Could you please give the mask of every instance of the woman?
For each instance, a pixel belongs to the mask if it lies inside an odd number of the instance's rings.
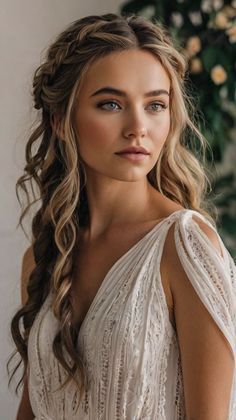
[[[100,16],[89,16],[74,22],[53,42],[42,65],[36,70],[33,83],[35,108],[41,110],[40,123],[31,136],[26,147],[25,173],[16,184],[27,192],[27,181],[36,181],[42,203],[32,222],[32,243],[25,253],[22,266],[22,307],[12,319],[12,334],[24,364],[24,389],[17,419],[145,419],[156,420],[192,419],[211,420],[236,419],[235,356],[236,339],[235,309],[235,265],[217,232],[213,221],[203,205],[207,182],[201,163],[190,151],[188,145],[192,138],[204,145],[204,139],[190,115],[191,103],[185,91],[186,60],[173,45],[164,28],[157,22],[150,22],[141,17],[108,14]],[[23,319],[24,331],[20,331],[20,324]]]

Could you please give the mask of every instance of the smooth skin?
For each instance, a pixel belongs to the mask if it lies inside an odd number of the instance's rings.
[[[147,51],[134,50],[113,53],[98,60],[90,67],[78,96],[75,117],[75,124],[80,155],[85,167],[87,178],[86,186],[90,213],[90,224],[88,228],[81,230],[82,242],[87,250],[99,245],[108,251],[112,246],[112,238],[116,237],[116,243],[122,240],[127,230],[134,239],[132,231],[136,231],[137,237],[144,234],[144,226],[148,227],[147,232],[159,221],[181,207],[156,191],[148,182],[146,176],[155,164],[167,138],[170,126],[170,104],[169,100],[170,82],[167,72],[153,55]],[[173,298],[177,333],[179,338],[184,378],[184,385],[188,420],[226,420],[231,388],[234,362],[227,343],[193,289],[178,259],[174,244],[173,233],[171,229],[164,248],[161,269],[163,283],[167,284]],[[151,153],[144,161],[132,162],[114,154],[122,149],[130,146],[143,146]],[[211,241],[218,253],[219,245],[214,232],[199,220],[199,225]],[[22,414],[18,415],[17,420],[32,420],[24,413],[30,413],[27,389],[23,397]],[[22,272],[27,271],[27,258],[24,256]],[[101,93],[95,93],[107,87],[114,89]],[[33,260],[32,252],[28,249],[25,254]],[[196,329],[195,340],[192,340],[191,330]],[[196,370],[200,373],[196,381]],[[26,276],[22,275],[23,283]]]
[[[170,112],[169,103],[170,81],[166,71],[155,57],[146,51],[135,50],[114,53],[100,59],[91,66],[84,80],[83,85],[78,97],[75,119],[76,129],[80,154],[86,170],[87,180],[87,191],[90,214],[90,225],[86,235],[89,241],[94,240],[106,231],[118,226],[122,228],[128,223],[139,223],[145,220],[150,220],[150,209],[154,210],[155,218],[164,217],[170,208],[174,210],[177,206],[157,192],[148,182],[146,176],[155,165],[168,134],[170,126]],[[151,153],[143,162],[131,162],[115,154],[122,149],[132,146],[143,146]],[[107,87],[119,90],[125,93],[95,93]],[[162,89],[163,93],[146,96],[149,92],[157,91]]]

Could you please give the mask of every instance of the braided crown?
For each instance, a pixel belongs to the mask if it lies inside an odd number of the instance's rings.
[[[122,46],[126,48],[130,41],[130,47],[138,46],[145,34],[146,33],[153,35],[161,49],[167,53],[171,47],[170,61],[181,79],[184,78],[186,70],[186,63],[184,59],[173,46],[172,42],[166,30],[160,22],[156,25],[144,20],[142,17],[132,15],[125,18],[111,13],[106,15],[98,16],[94,15],[85,17],[74,22],[60,34],[49,48],[47,53],[45,62],[38,67],[34,74],[33,85],[34,107],[37,109],[43,108],[50,111],[55,98],[57,87],[55,83],[58,77],[63,77],[63,71],[67,70],[71,66],[70,74],[73,86],[74,76],[79,63],[86,62],[91,55],[95,53],[99,41],[103,40],[103,46],[104,52],[107,45],[111,46],[115,44],[117,48]],[[125,38],[125,31],[129,36]]]

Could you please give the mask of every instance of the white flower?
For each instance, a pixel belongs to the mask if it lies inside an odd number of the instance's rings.
[[[227,78],[227,74],[224,68],[220,65],[215,65],[211,70],[211,77],[213,81],[216,85],[219,85],[225,82]]]
[[[224,86],[220,89],[219,94],[222,99],[225,99],[226,98],[228,94],[228,90],[226,86]]]
[[[222,7],[224,3],[224,1],[222,0],[213,0],[213,7],[215,11],[216,11],[222,8]]]
[[[200,12],[189,12],[189,16],[190,20],[194,26],[196,26],[201,25],[202,21],[202,17]]]
[[[144,9],[142,11],[142,15],[146,18],[148,19],[154,16],[155,12],[155,6],[149,5],[151,6],[148,6]]]
[[[202,0],[201,5],[201,9],[206,13],[210,13],[214,10],[216,11],[220,9],[221,9],[224,4],[224,1],[222,0]]]
[[[200,6],[203,12],[207,13],[211,13],[212,9],[212,4],[211,0],[202,0],[202,1]]]
[[[180,28],[183,24],[183,16],[178,12],[173,12],[171,16],[171,19],[174,25],[178,28]]]

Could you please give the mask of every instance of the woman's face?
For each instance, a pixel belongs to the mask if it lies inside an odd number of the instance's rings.
[[[91,65],[85,77],[79,94],[75,112],[75,126],[80,155],[85,167],[86,173],[92,173],[119,180],[128,181],[137,181],[146,176],[155,165],[168,134],[170,126],[170,106],[169,101],[170,81],[167,73],[158,60],[151,53],[141,50],[132,50],[112,53],[98,60]],[[142,146],[151,154],[142,156],[141,160],[132,160],[116,153],[125,148],[134,146]]]

